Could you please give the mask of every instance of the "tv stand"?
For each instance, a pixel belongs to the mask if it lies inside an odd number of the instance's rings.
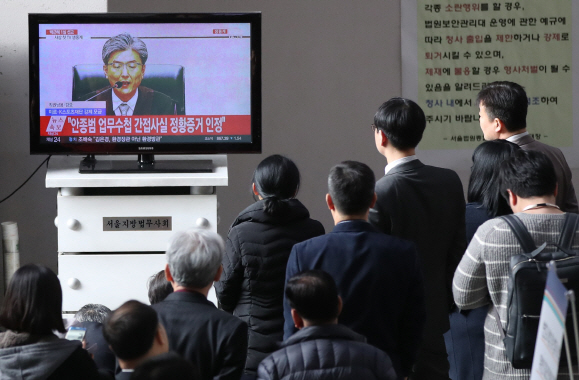
[[[156,161],[153,154],[139,154],[137,161],[121,160],[97,160],[95,155],[89,154],[80,162],[79,173],[84,174],[113,173],[211,173],[213,169],[213,165],[211,160],[162,160]]]
[[[183,156],[160,156],[155,165],[165,161],[208,161],[212,163],[212,171],[207,173],[146,173],[134,174],[105,172],[88,175],[80,174],[78,170],[79,157],[54,156],[50,161],[46,177],[46,187],[59,189],[57,197],[58,216],[55,222],[58,228],[58,274],[63,292],[63,310],[72,313],[87,303],[99,303],[113,309],[132,298],[147,303],[147,280],[154,274],[165,268],[166,260],[164,253],[171,238],[176,232],[194,227],[217,231],[217,202],[216,187],[228,185],[227,157],[223,155]],[[131,160],[134,164],[139,161],[136,156],[98,156],[95,161],[100,162],[102,157],[112,161]],[[208,299],[217,304],[215,293],[212,288]],[[89,164],[93,157],[84,160]]]

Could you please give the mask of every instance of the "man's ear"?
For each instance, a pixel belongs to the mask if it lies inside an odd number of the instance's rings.
[[[168,281],[172,283],[174,282],[172,275],[170,271],[169,265],[167,264],[166,264],[164,272],[165,272],[165,276],[167,280]]]
[[[556,197],[557,197],[559,189],[558,188],[558,183],[557,183],[555,188],[554,195]]]
[[[379,129],[378,131],[380,134],[380,144],[382,147],[386,147],[388,144],[389,140],[383,131]]]
[[[224,266],[220,265],[215,276],[213,280],[214,282],[218,282],[219,281],[223,271],[223,267]]]
[[[374,194],[369,208],[373,208],[374,207],[377,200],[377,195],[374,191]]]
[[[508,131],[503,121],[498,118],[495,118],[493,121],[495,128],[495,132],[496,134],[500,134],[507,133]]]
[[[105,75],[105,79],[106,77],[108,80],[108,76],[107,71],[108,67],[107,65],[103,65],[103,70]]]
[[[255,183],[252,183],[252,190],[255,196],[259,196],[259,194],[256,188],[256,187]]]
[[[330,193],[326,194],[326,202],[328,206],[329,210],[335,211],[335,206],[332,198],[330,194],[328,194]]]
[[[302,317],[298,314],[297,310],[292,308],[291,311],[292,320],[294,321],[294,324],[297,329],[300,329],[304,327],[304,322]]]
[[[341,313],[343,308],[343,302],[341,297],[339,295],[338,298],[338,317]]]
[[[516,194],[515,194],[509,189],[507,189],[507,191],[509,198],[509,204],[511,208],[514,206],[516,206],[518,202],[518,198]]]

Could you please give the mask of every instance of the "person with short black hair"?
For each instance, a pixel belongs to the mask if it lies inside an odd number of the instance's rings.
[[[420,106],[411,100],[403,98],[392,98],[381,105],[375,115],[372,127],[376,148],[386,159],[385,175],[376,183],[377,200],[370,211],[369,220],[372,225],[384,233],[414,242],[419,254],[424,274],[426,309],[426,320],[423,343],[410,377],[415,380],[449,380],[449,367],[443,334],[450,328],[449,313],[453,307],[451,283],[454,272],[466,248],[465,227],[465,205],[462,184],[457,174],[452,170],[423,164],[416,155],[416,149],[426,127],[426,118]]]
[[[365,337],[338,323],[338,317],[342,308],[342,302],[335,282],[329,274],[320,270],[309,270],[290,278],[286,286],[285,294],[291,308],[291,313],[294,324],[300,330],[282,344],[282,348],[263,360],[258,369],[258,380],[299,379],[303,380],[332,379],[362,379],[366,380],[379,379],[396,380],[397,376],[388,355],[379,349],[366,343]],[[304,358],[313,358],[305,361]]]
[[[500,335],[498,326],[489,304],[495,307],[504,327],[507,321],[508,283],[511,256],[525,253],[506,221],[500,218],[495,218],[487,221],[479,227],[455,273],[453,285],[454,299],[460,309],[470,309],[487,306],[487,315],[484,328],[485,338],[484,379],[495,380],[510,378],[528,379],[531,373],[530,369],[514,369],[505,354],[505,347]],[[519,150],[500,165],[500,181],[503,194],[507,198],[514,214],[525,225],[537,246],[547,242],[557,242],[566,216],[555,203],[557,188],[555,171],[551,160],[542,152]],[[559,248],[553,245],[547,245],[543,252],[551,252]],[[579,237],[579,230],[575,235],[575,242]],[[562,366],[563,372],[568,368]]]
[[[258,165],[253,174],[252,189],[256,201],[239,214],[229,229],[223,260],[223,274],[215,286],[216,294],[221,308],[245,321],[249,328],[248,353],[244,372],[248,376],[255,376],[258,364],[268,355],[276,350],[283,337],[283,301],[284,275],[290,251],[294,244],[325,233],[322,223],[310,218],[309,210],[296,198],[300,185],[300,175],[297,165],[290,158],[277,154],[264,158]]]
[[[156,311],[149,306],[135,300],[131,300],[126,302],[109,315],[103,327],[103,335],[118,359],[119,365],[122,370],[116,375],[115,380],[129,380],[135,367],[146,359],[169,351],[169,346],[166,331],[159,322]]]
[[[487,85],[477,94],[476,102],[479,107],[479,121],[485,140],[505,139],[518,145],[524,150],[539,151],[547,155],[554,165],[558,187],[556,203],[563,211],[577,213],[579,209],[572,180],[572,173],[561,150],[535,140],[528,132],[526,119],[528,106],[528,97],[523,87],[517,83],[505,81],[497,81]]]
[[[112,377],[114,375],[116,367],[116,359],[114,354],[110,349],[104,338],[102,330],[103,324],[106,319],[111,312],[109,308],[101,304],[86,304],[78,310],[71,325],[72,326],[85,328],[86,332],[83,340],[86,348],[91,353],[97,367],[102,373],[105,373]]]
[[[166,278],[164,269],[150,277],[148,284],[148,297],[151,305],[158,303],[164,300],[167,296],[173,292],[173,288],[170,282]]]
[[[152,306],[157,312],[160,320],[167,332],[170,348],[197,366],[202,379],[225,380],[240,380],[246,362],[248,338],[247,324],[236,317],[216,308],[214,304],[207,299],[207,295],[214,282],[219,280],[223,270],[221,265],[224,249],[224,242],[218,234],[208,230],[192,229],[187,231],[179,232],[174,235],[166,252],[167,260],[165,271],[167,280],[171,282],[174,290],[165,300]]]
[[[57,276],[49,269],[41,265],[29,264],[18,269],[11,279],[6,292],[0,313],[0,326],[8,330],[0,334],[0,373],[2,378],[11,379],[74,379],[78,378],[96,380],[101,378],[96,366],[86,350],[82,348],[81,342],[60,339],[54,335],[52,331],[66,332],[62,318],[62,290]]]
[[[294,276],[304,270],[323,270],[334,278],[343,301],[343,310],[339,318],[339,323],[366,337],[369,344],[387,352],[399,377],[408,376],[416,357],[424,322],[424,292],[422,274],[414,244],[382,233],[367,223],[369,209],[377,199],[374,190],[375,177],[371,169],[361,162],[346,161],[331,168],[328,180],[329,193],[325,197],[336,226],[331,233],[294,245],[286,268],[286,283]],[[284,340],[288,340],[296,330],[287,293],[284,302]]]
[[[164,380],[168,379],[173,380],[203,380],[197,373],[193,364],[186,360],[176,353],[172,352],[168,352],[147,359],[137,366],[130,380]]]

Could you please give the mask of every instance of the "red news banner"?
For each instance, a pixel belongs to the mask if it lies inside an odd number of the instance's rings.
[[[205,135],[251,135],[251,115],[203,116],[125,116],[60,116],[40,116],[41,136],[138,136],[151,135],[160,136]]]

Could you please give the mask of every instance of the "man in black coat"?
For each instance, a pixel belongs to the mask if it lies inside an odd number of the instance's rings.
[[[167,279],[172,283],[174,291],[161,302],[153,305],[168,335],[170,349],[180,354],[198,368],[202,379],[227,380],[240,380],[245,364],[248,338],[247,325],[238,318],[216,308],[214,304],[207,300],[207,295],[214,281],[218,281],[222,272],[221,264],[224,250],[224,243],[220,236],[208,230],[190,230],[178,233],[174,236],[166,253],[167,263],[165,270]]]
[[[168,352],[169,346],[165,330],[159,322],[157,314],[151,307],[133,299],[126,302],[109,315],[103,326],[103,336],[117,357],[121,371],[115,376],[115,380],[129,380],[135,368],[146,359]]]
[[[328,273],[321,271],[306,271],[290,279],[287,283],[285,293],[291,307],[292,320],[299,331],[283,343],[282,349],[275,352],[262,361],[258,369],[258,380],[289,380],[296,379],[305,380],[330,379],[343,380],[347,379],[358,380],[395,380],[397,377],[389,357],[382,351],[366,343],[366,339],[343,325],[338,325],[338,316],[342,308],[342,303],[335,282]]]
[[[379,348],[388,354],[398,375],[407,377],[415,360],[424,322],[424,293],[421,270],[414,244],[410,242],[383,234],[367,222],[369,209],[377,199],[374,190],[375,178],[371,169],[363,163],[347,161],[332,168],[328,179],[329,193],[325,197],[336,225],[332,232],[295,245],[290,255],[286,272],[286,282],[295,275],[305,270],[314,269],[326,271],[334,278],[344,305],[338,322],[367,337],[368,343]],[[284,339],[288,340],[295,331],[290,305],[286,297],[284,301]]]
[[[401,98],[394,98],[382,104],[374,118],[373,128],[376,146],[379,152],[386,157],[388,164],[385,169],[385,176],[376,183],[377,200],[369,215],[370,223],[384,233],[412,241],[416,244],[424,273],[426,308],[426,319],[424,339],[411,379],[447,380],[449,367],[443,335],[450,327],[449,314],[453,301],[451,284],[454,273],[466,248],[465,221],[465,204],[462,185],[458,175],[452,170],[425,165],[415,156],[415,149],[422,137],[426,124],[424,112],[414,101]]]

